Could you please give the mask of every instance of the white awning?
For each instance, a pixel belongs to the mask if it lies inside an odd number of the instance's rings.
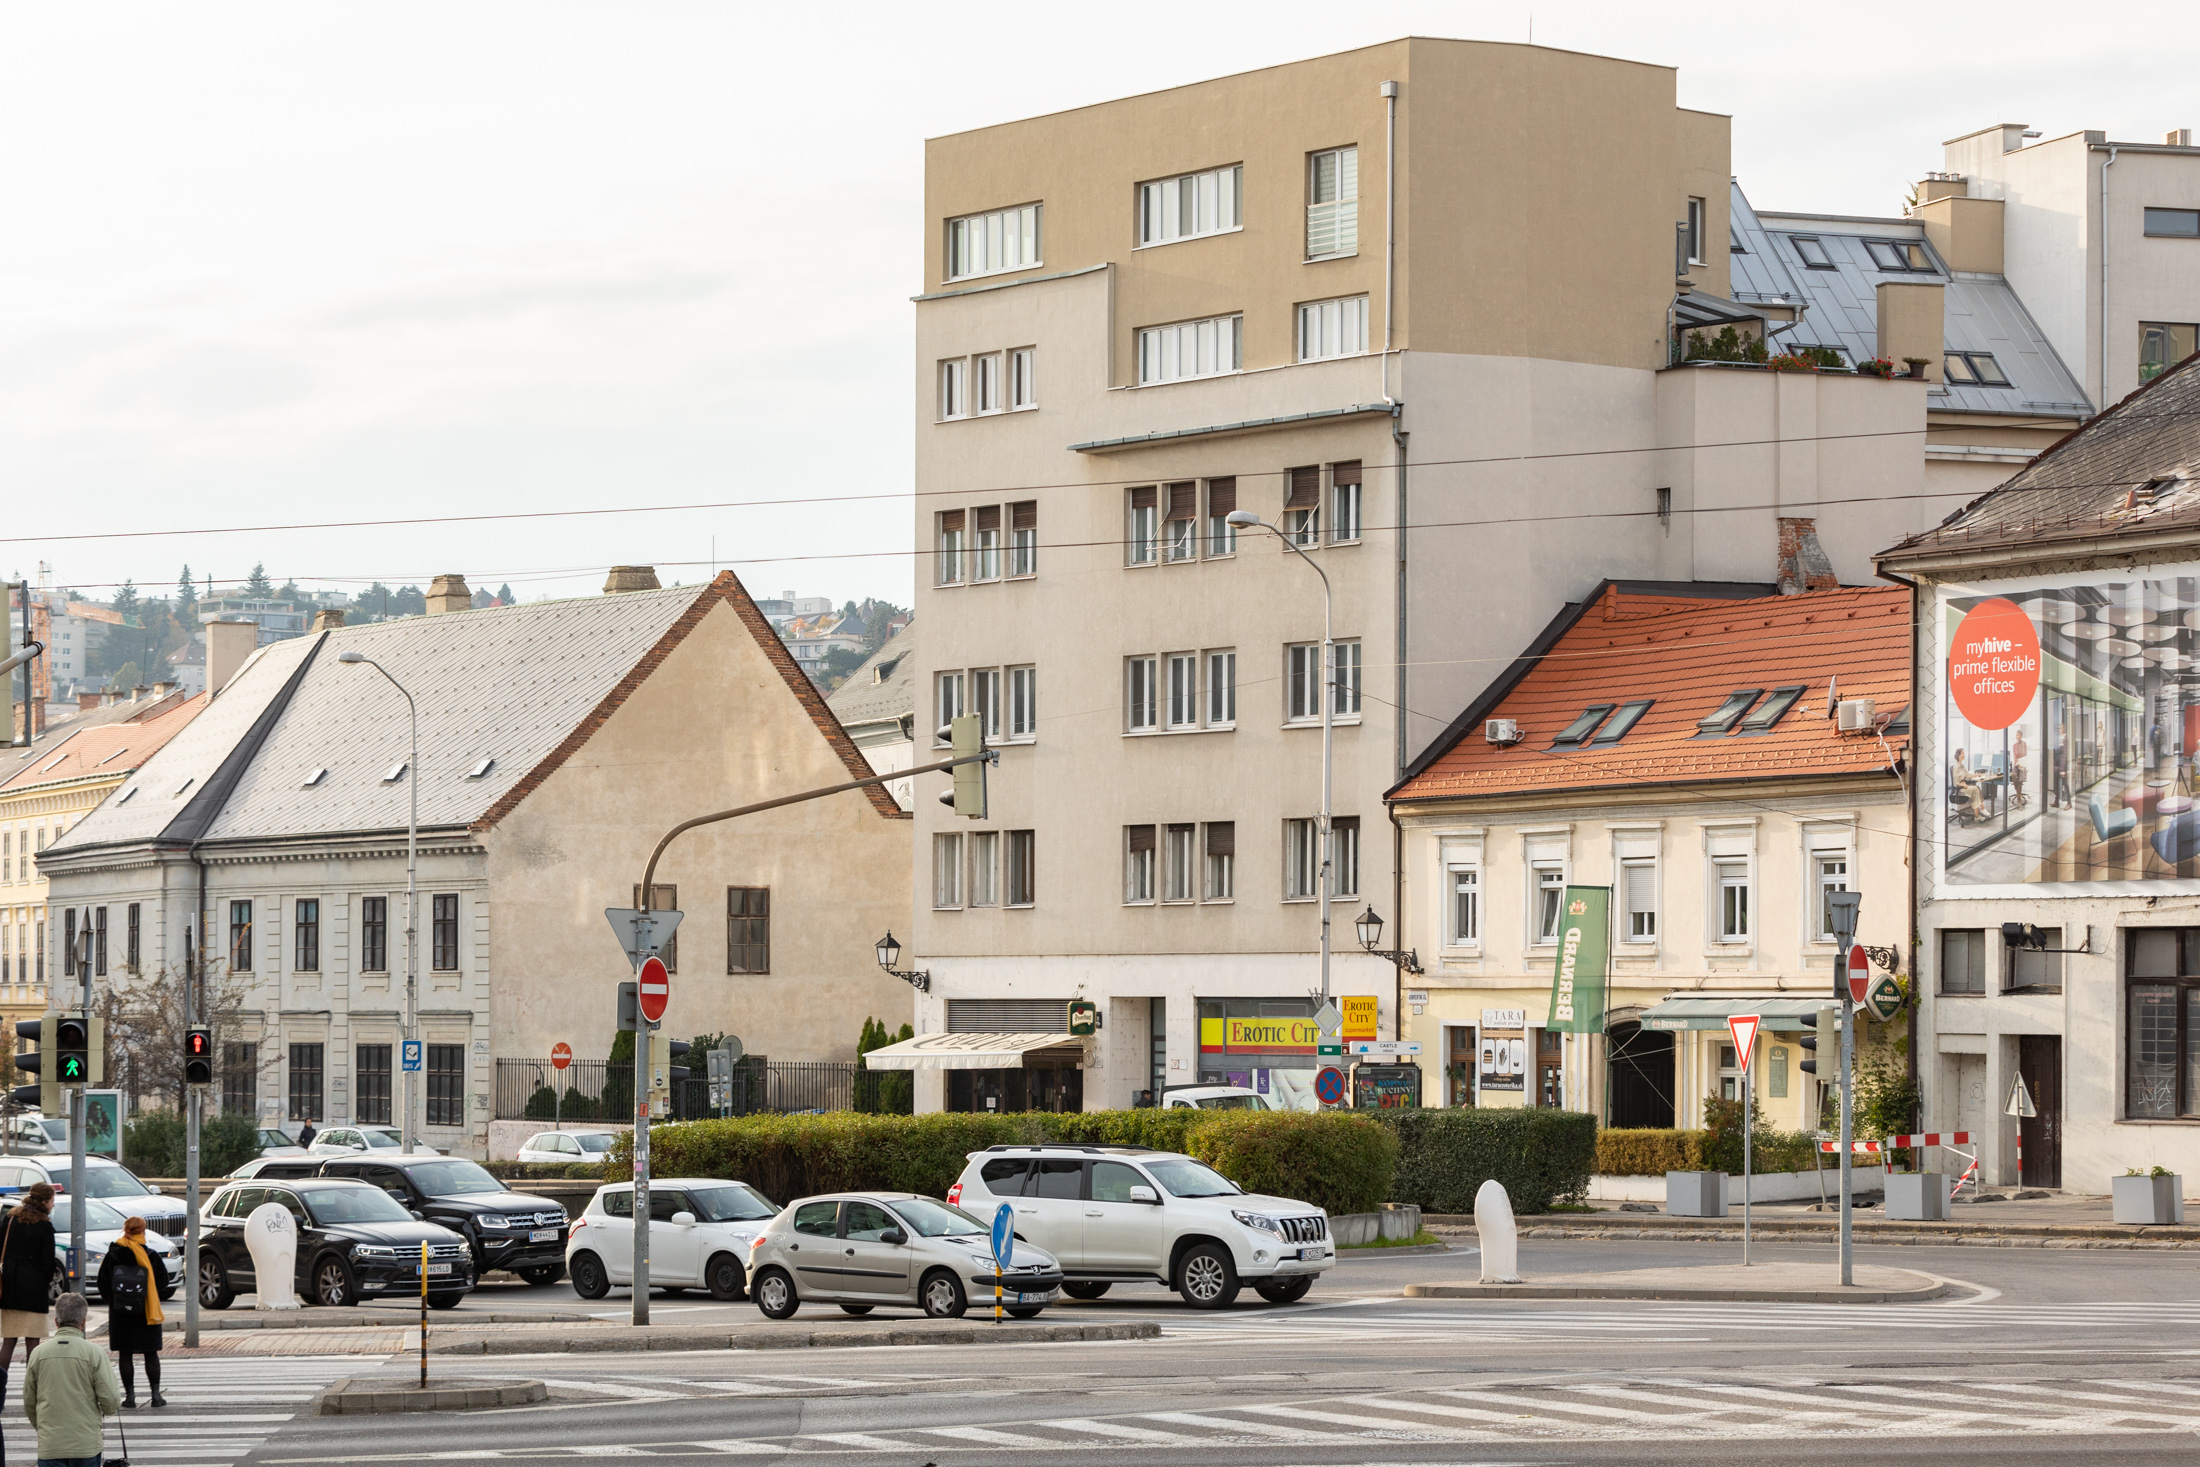
[[[1066,1033],[935,1033],[921,1035],[865,1053],[863,1063],[873,1070],[966,1069],[998,1069],[1023,1067],[1029,1059],[1042,1059],[1059,1063],[1074,1063],[1083,1057],[1083,1041]]]

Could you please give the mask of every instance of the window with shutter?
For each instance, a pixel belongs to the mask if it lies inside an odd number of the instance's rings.
[[[1124,902],[1129,903],[1151,902],[1154,897],[1154,874],[1156,839],[1156,828],[1150,824],[1125,827]]]
[[[1656,869],[1653,861],[1637,861],[1623,864],[1623,894],[1626,916],[1623,941],[1652,943],[1657,937],[1656,903]]]
[[[1188,561],[1195,557],[1197,548],[1196,526],[1197,483],[1185,482],[1169,485],[1165,535],[1166,558],[1172,562]]]
[[[1158,524],[1157,490],[1153,485],[1131,489],[1128,493],[1126,552],[1127,563],[1133,565],[1153,564],[1157,558]]]
[[[1333,542],[1358,541],[1362,533],[1362,464],[1356,460],[1334,464],[1331,470],[1332,492],[1332,508],[1330,537]]]
[[[1235,822],[1208,822],[1205,827],[1205,873],[1204,896],[1209,901],[1225,901],[1234,899]]]
[[[1310,259],[1357,253],[1357,148],[1347,147],[1309,154],[1306,255]]]
[[[1038,508],[1036,501],[1023,501],[1010,504],[1010,561],[1008,574],[1012,577],[1035,575],[1036,571]]]
[[[960,583],[963,579],[963,551],[965,527],[965,512],[959,509],[940,512],[936,561],[936,582],[943,585]]]
[[[972,579],[980,581],[999,579],[1000,574],[1000,537],[1001,511],[997,504],[972,509]]]
[[[1288,469],[1288,496],[1284,507],[1285,531],[1293,543],[1304,546],[1317,545],[1319,538],[1320,469],[1314,466]]]
[[[1208,554],[1214,556],[1233,554],[1236,547],[1236,529],[1228,523],[1227,516],[1237,508],[1235,477],[1207,480]]]

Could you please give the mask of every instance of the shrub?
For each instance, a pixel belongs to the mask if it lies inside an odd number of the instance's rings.
[[[1596,1120],[1589,1114],[1531,1108],[1385,1111],[1368,1113],[1398,1134],[1401,1148],[1389,1200],[1417,1204],[1430,1213],[1471,1213],[1475,1195],[1484,1181],[1494,1179],[1505,1186],[1515,1213],[1542,1213],[1555,1203],[1585,1196],[1596,1154]]]
[[[1762,337],[1741,338],[1735,326],[1728,324],[1715,335],[1709,335],[1704,329],[1687,332],[1685,360],[1764,363],[1768,354]]]
[[[1279,1196],[1320,1206],[1332,1214],[1374,1212],[1389,1195],[1401,1144],[1395,1133],[1364,1112],[1233,1112],[1214,1113],[1191,1132],[1188,1151],[1249,1192]],[[1133,1115],[1165,1112],[1126,1112]]]
[[[186,1124],[182,1117],[170,1112],[145,1112],[125,1125],[123,1136],[123,1161],[139,1177],[182,1178],[186,1167]],[[250,1116],[222,1115],[201,1120],[201,1177],[222,1177],[259,1154],[258,1127]]]
[[[1664,1128],[1606,1129],[1597,1133],[1596,1174],[1611,1176],[1660,1176],[1669,1171],[1705,1170],[1704,1148],[1709,1132]]]

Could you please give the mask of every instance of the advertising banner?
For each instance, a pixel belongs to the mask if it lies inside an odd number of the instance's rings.
[[[2200,739],[2200,660],[2194,649],[2200,623],[2200,565],[2074,573],[2039,584],[1943,587],[1927,632],[1943,674],[1937,689],[1938,737],[1917,752],[1918,771],[1939,813],[1938,887],[1948,896],[2024,895],[2045,888],[2200,892],[2200,824],[2193,762]]]
[[[1478,1054],[1477,1090],[1481,1093],[1524,1091],[1528,1060],[1524,1031],[1525,1010],[1483,1010],[1484,1023],[1477,1040]]]
[[[1317,1021],[1311,1017],[1240,1017],[1201,1018],[1201,1050],[1206,1055],[1249,1055],[1284,1054],[1313,1056],[1320,1036]]]
[[[1558,956],[1555,961],[1549,1021],[1545,1027],[1558,1032],[1602,1033],[1609,954],[1609,887],[1568,886],[1564,892]]]
[[[1376,1039],[1378,1026],[1378,999],[1374,996],[1347,995],[1341,998],[1342,1018],[1341,1037],[1346,1041]]]

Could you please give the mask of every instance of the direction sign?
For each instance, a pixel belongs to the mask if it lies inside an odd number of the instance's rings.
[[[553,1068],[560,1071],[569,1067],[572,1062],[572,1054],[569,1044],[561,1041],[553,1045],[550,1057]]]
[[[1314,1088],[1318,1100],[1325,1105],[1336,1105],[1341,1103],[1345,1094],[1345,1077],[1342,1071],[1334,1067],[1324,1067],[1317,1074]]]
[[[1869,984],[1865,1004],[1872,1015],[1882,1023],[1891,1021],[1902,1009],[1904,1000],[1900,985],[1892,975],[1883,973]]]
[[[632,967],[638,968],[644,959],[661,951],[671,940],[685,913],[674,910],[643,911],[636,909],[606,908],[605,913]]]
[[[653,955],[642,961],[638,975],[638,1000],[643,1017],[653,1024],[661,1020],[668,1006],[670,993],[668,974],[662,960]]]
[[[1751,1015],[1729,1016],[1728,1023],[1734,1042],[1738,1065],[1746,1075],[1749,1069],[1754,1047],[1754,1042],[1761,1023],[1761,1015]]]
[[[2004,1113],[2021,1118],[2034,1118],[2037,1114],[2036,1107],[2021,1073],[2016,1078]]]
[[[1857,1004],[1865,1004],[1870,984],[1869,959],[1862,945],[1853,945],[1849,951],[1847,963],[1847,978],[1850,998]]]
[[[1323,1036],[1317,1041],[1316,1054],[1318,1059],[1343,1057],[1343,1043],[1332,1036]]]
[[[402,1070],[409,1072],[419,1072],[422,1068],[422,1042],[418,1040],[404,1040],[402,1046]]]
[[[993,1219],[990,1238],[992,1254],[999,1269],[1005,1271],[1010,1265],[1013,1243],[1014,1208],[1004,1201],[998,1208]]]
[[[1358,1040],[1349,1042],[1350,1052],[1355,1055],[1376,1055],[1380,1056],[1419,1055],[1422,1047],[1419,1041],[1380,1041]]]

